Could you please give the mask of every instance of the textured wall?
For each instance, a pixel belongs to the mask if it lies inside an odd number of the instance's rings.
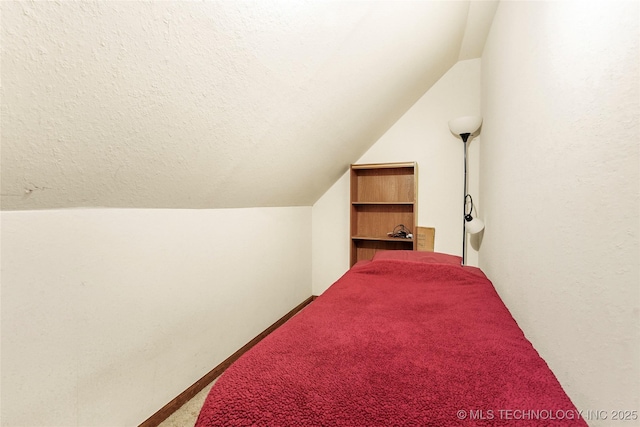
[[[544,357],[578,407],[584,410],[640,410],[640,237],[639,230],[640,206],[639,145],[640,137],[639,2],[501,2],[482,59],[483,94],[482,101],[484,119],[481,147],[481,194],[486,227],[479,264],[488,275],[530,340]],[[606,422],[589,421],[590,425],[622,425],[610,416]]]
[[[456,61],[464,45],[464,55],[479,57],[491,16],[477,5],[470,9],[468,2],[297,2],[281,0],[256,1],[166,2],[2,2],[2,98],[2,209],[27,209],[81,207],[203,208],[311,205],[344,171]]]
[[[311,207],[207,210],[160,210],[84,209],[2,213],[2,290],[1,417],[3,426],[131,426],[138,425],[311,294],[310,260]]]

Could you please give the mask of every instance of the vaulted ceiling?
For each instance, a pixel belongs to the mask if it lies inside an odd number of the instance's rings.
[[[168,2],[1,2],[1,178],[2,208],[11,210],[76,207],[205,208],[312,205],[356,160],[458,60],[480,57],[496,6],[496,1],[336,1],[256,0],[252,1]]]

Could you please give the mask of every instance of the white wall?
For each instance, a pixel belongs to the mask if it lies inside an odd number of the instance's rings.
[[[474,55],[484,39],[492,2],[471,6],[468,1],[292,1],[288,0],[212,1],[0,1],[2,56],[0,110],[2,114],[2,178],[0,196],[4,209],[43,209],[91,206],[153,208],[216,208],[270,206],[300,206],[313,204],[340,175],[345,159],[355,159],[457,60],[462,44],[464,55]]]
[[[119,426],[139,424],[311,294],[311,207],[213,210],[149,210],[93,209],[2,212],[2,379],[2,426]]]
[[[482,107],[484,118],[481,149],[481,194],[486,230],[480,255],[480,267],[487,273],[529,339],[543,356],[578,407],[585,410],[640,410],[639,227],[639,117],[639,2],[500,2],[482,60]],[[590,421],[590,425],[621,425],[610,418],[604,423]]]
[[[481,61],[477,59],[458,62],[389,129],[356,163],[367,163],[413,161],[418,162],[418,226],[436,227],[435,251],[462,255],[463,165],[463,144],[461,139],[451,134],[448,127],[448,121],[459,116],[480,114],[480,75]],[[313,294],[320,294],[349,268],[349,176],[348,172],[313,205]],[[469,142],[469,191],[481,217],[483,213],[478,187],[480,134]],[[467,262],[472,265],[477,265],[477,251],[467,239]]]

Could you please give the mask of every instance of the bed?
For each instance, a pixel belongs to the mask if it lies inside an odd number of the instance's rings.
[[[215,426],[366,426],[587,425],[547,365],[523,334],[485,275],[479,269],[460,265],[460,257],[437,253],[406,251],[380,251],[370,260],[355,265],[312,303],[246,353],[225,371],[208,394],[196,423],[196,427]]]

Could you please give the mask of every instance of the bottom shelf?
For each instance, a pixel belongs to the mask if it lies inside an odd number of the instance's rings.
[[[352,266],[359,261],[366,260],[371,260],[376,252],[382,250],[414,250],[414,244],[413,240],[395,240],[391,241],[387,240],[370,240],[352,239],[351,246],[351,266]]]

